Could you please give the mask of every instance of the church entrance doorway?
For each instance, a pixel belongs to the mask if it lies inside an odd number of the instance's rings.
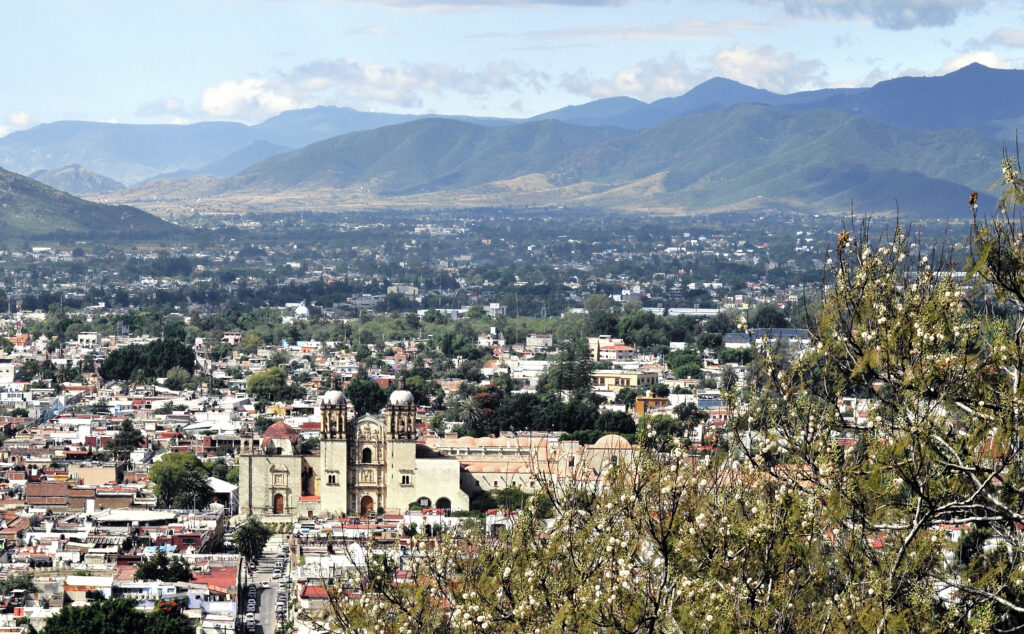
[[[444,497],[440,497],[436,502],[436,507],[440,509],[444,509],[447,511],[451,511],[451,503],[449,499]]]
[[[274,515],[280,515],[284,513],[284,498],[282,494],[279,493],[274,496],[273,501]]]
[[[366,516],[370,514],[374,511],[374,504],[373,499],[370,495],[366,495],[361,499],[360,504],[360,513],[362,516]]]

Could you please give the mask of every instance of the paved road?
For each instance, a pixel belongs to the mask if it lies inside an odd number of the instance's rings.
[[[257,588],[258,631],[262,634],[274,634],[276,626],[275,606],[278,592],[280,592],[280,583],[285,577],[273,581],[274,563],[287,537],[277,535],[273,535],[264,550],[264,554],[258,562],[254,577]],[[268,588],[259,587],[264,580],[270,583]]]

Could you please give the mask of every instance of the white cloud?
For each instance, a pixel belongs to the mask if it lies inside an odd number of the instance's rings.
[[[633,65],[622,67],[610,77],[602,79],[595,79],[582,69],[572,74],[563,76],[560,85],[568,91],[595,99],[624,95],[650,100],[662,97],[675,96],[683,93],[699,81],[699,74],[692,71],[682,57],[674,53],[662,59],[649,59]]]
[[[291,109],[329,103],[364,109],[373,109],[382,106],[410,109],[423,107],[425,96],[452,93],[482,99],[503,91],[517,93],[526,90],[542,92],[549,77],[542,72],[508,61],[490,62],[474,70],[467,70],[444,64],[425,63],[396,67],[363,62],[349,58],[316,60],[268,78],[252,78],[240,81],[230,80],[203,91],[200,108],[207,118],[231,118],[254,121]]]
[[[1003,27],[998,29],[989,36],[985,41],[989,44],[996,44],[1008,47],[1017,48],[1024,48],[1024,30],[1011,29]]]
[[[784,93],[811,86],[818,87],[824,84],[825,65],[819,60],[799,59],[791,53],[778,53],[774,48],[766,46],[758,47],[738,46],[717,52],[712,59],[716,74],[753,86],[777,92]]]
[[[781,5],[788,15],[805,18],[846,21],[869,21],[879,28],[894,30],[905,30],[920,27],[938,27],[953,25],[962,14],[980,11],[985,5],[987,0],[745,0],[751,4],[766,5]]]
[[[4,137],[13,132],[25,129],[34,125],[35,121],[24,109],[22,109],[9,113],[6,117],[0,124],[0,137]]]
[[[993,68],[1012,68],[1013,64],[1010,60],[1000,57],[992,51],[984,50],[986,51],[976,51],[970,52],[945,60],[939,72],[942,74],[952,72],[973,63],[978,63]]]
[[[722,76],[756,87],[783,93],[810,87],[822,87],[825,83],[825,68],[823,63],[817,60],[800,59],[791,53],[781,53],[770,47],[737,46],[720,50],[709,57],[700,59],[700,67],[693,68],[679,55],[674,53],[662,59],[650,59],[621,68],[608,78],[593,78],[584,69],[562,77],[561,86],[571,92],[595,99],[613,96],[626,95],[649,101],[660,98],[681,95],[700,82],[715,76]]]
[[[242,81],[226,81],[216,86],[205,89],[202,94],[200,105],[203,112],[212,117],[227,118],[256,119],[277,114],[283,111],[299,107],[295,100],[268,87],[265,79],[247,79]]]

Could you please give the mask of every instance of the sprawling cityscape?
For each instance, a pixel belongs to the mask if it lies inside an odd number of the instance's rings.
[[[1024,124],[1024,34],[1020,7],[998,2],[733,1],[696,6],[652,0],[514,2],[169,0],[142,8],[129,0],[12,2],[5,38],[25,53],[0,76],[11,89],[0,95],[0,634],[258,634],[552,632],[1015,632],[1024,624],[1024,181],[1015,140]]]

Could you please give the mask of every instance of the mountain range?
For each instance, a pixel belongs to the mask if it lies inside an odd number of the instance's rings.
[[[693,211],[782,208],[822,211],[892,212],[898,207],[906,216],[946,216],[962,214],[971,190],[985,192],[995,177],[1002,146],[994,139],[974,130],[919,130],[888,125],[862,116],[826,109],[792,111],[754,103],[677,118],[637,132],[613,127],[585,127],[547,119],[496,128],[445,119],[427,119],[344,135],[267,159],[229,178],[182,182],[160,181],[105,196],[142,206],[148,200],[203,200],[205,205],[220,209],[277,210],[530,205],[600,206],[630,210]],[[995,201],[983,193],[982,205]]]
[[[205,122],[188,125],[144,125],[67,121],[44,124],[0,138],[0,166],[24,174],[78,164],[129,186],[157,176],[179,177],[200,174],[225,176],[223,162],[231,156],[230,167],[239,171],[269,156],[267,148],[297,148],[336,136],[439,116],[363,112],[345,107],[322,106],[285,112],[253,126],[232,122]],[[1012,139],[1015,129],[1024,125],[1024,71],[995,69],[973,64],[939,77],[900,77],[867,88],[818,90],[782,95],[721,78],[710,79],[681,96],[648,103],[625,97],[615,97],[563,108],[525,120],[447,116],[443,117],[488,126],[515,125],[533,120],[550,119],[588,127],[617,127],[633,130],[645,129],[678,117],[751,102],[792,110],[826,108],[865,116],[892,125],[925,129],[970,128],[1001,139]]]
[[[983,205],[993,201],[985,193],[997,178],[1003,144],[1024,121],[1024,71],[993,69],[974,64],[940,77],[901,77],[864,88],[818,90],[782,95],[721,78],[710,79],[681,96],[648,103],[626,97],[603,99],[519,120],[358,112],[349,108],[321,107],[286,112],[257,125],[211,122],[182,126],[60,122],[41,125],[0,139],[0,164],[24,172],[76,163],[134,186],[89,197],[137,205],[158,213],[190,212],[201,198],[203,210],[216,211],[532,205],[602,206],[632,210],[689,211],[782,207],[821,211],[855,210],[875,213],[899,210],[914,215],[963,215],[969,191],[981,191]]]

